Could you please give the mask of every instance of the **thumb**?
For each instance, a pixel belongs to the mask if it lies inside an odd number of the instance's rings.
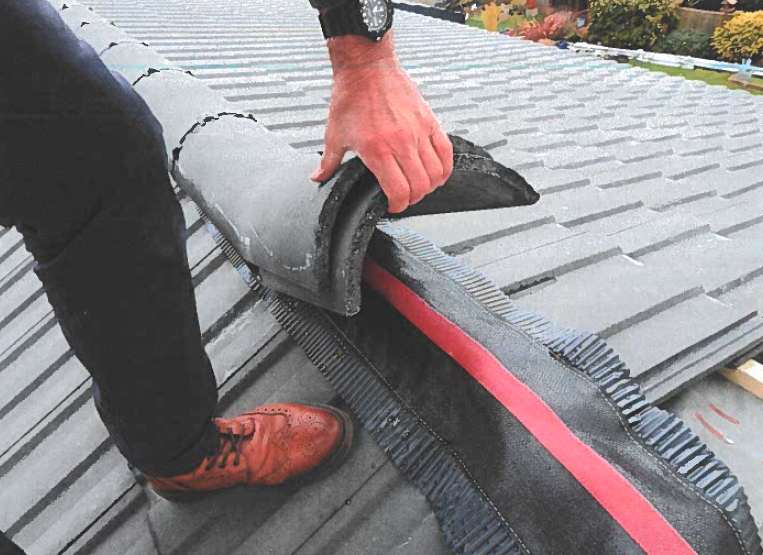
[[[319,168],[316,169],[310,177],[311,180],[316,181],[324,181],[333,174],[341,163],[347,150],[343,148],[333,148],[327,147],[327,148],[323,155]]]

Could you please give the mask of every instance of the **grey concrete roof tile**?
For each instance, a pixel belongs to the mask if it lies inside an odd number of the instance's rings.
[[[447,111],[437,116],[441,123],[446,122],[457,123],[463,125],[467,125],[473,123],[495,121],[499,114],[497,110],[486,109],[481,106],[468,106],[463,109],[455,111]]]
[[[715,126],[696,127],[690,126],[682,130],[681,134],[686,140],[701,139],[711,139],[711,138],[724,136],[725,132],[721,129]]]
[[[644,182],[625,185],[616,189],[642,201],[647,208],[662,212],[678,205],[696,201],[703,198],[717,196],[714,186],[704,183],[699,183],[689,178],[679,181],[663,178],[656,178]]]
[[[102,512],[114,503],[124,491],[134,483],[134,477],[123,462],[122,456],[112,447],[59,497],[51,502],[17,537],[17,541],[30,546],[27,550],[28,555],[42,555],[64,551],[80,532],[100,517]]]
[[[267,106],[271,104],[279,99],[283,102],[289,102],[296,105],[315,102],[315,95],[307,95],[296,86],[290,84],[285,82],[281,82],[263,86],[263,85],[248,86],[244,84],[228,85],[220,85],[214,88],[220,91],[224,97],[232,102],[249,102],[253,104],[260,104]]]
[[[538,204],[532,208],[551,212],[561,224],[572,227],[613,214],[630,210],[643,206],[643,202],[639,200],[615,190],[604,191],[593,187],[587,187],[579,189],[573,189],[542,197]]]
[[[568,112],[565,118],[544,122],[542,127],[545,133],[566,134],[576,134],[588,131],[594,131],[597,129],[597,125],[593,122],[588,120],[571,116],[570,116]]]
[[[718,211],[735,203],[720,196],[709,196],[700,198],[691,202],[683,203],[671,208],[671,212],[679,214],[691,214],[700,216]]]
[[[0,391],[0,422],[14,405],[20,402],[25,392],[28,394],[34,386],[36,381],[55,363],[67,352],[68,348],[66,341],[57,326],[51,326],[50,321],[48,326],[40,330],[36,337],[30,339],[31,345],[20,345],[0,355],[0,371],[3,377],[3,387]]]
[[[42,285],[34,272],[25,272],[18,280],[6,287],[0,296],[2,300],[2,306],[0,306],[0,329],[7,325],[11,324],[13,317],[41,295]]]
[[[591,180],[584,171],[576,169],[560,169],[554,170],[543,167],[528,167],[530,168],[520,170],[521,175],[540,193],[550,194],[562,191],[584,187],[590,184]],[[511,162],[513,154],[509,153],[508,157],[502,157],[507,150],[499,147],[490,153],[501,163]],[[542,161],[541,155],[537,155]]]
[[[597,129],[575,133],[574,140],[576,145],[583,147],[596,147],[609,146],[622,143],[629,140],[630,136],[627,132],[621,131],[604,131],[599,129],[597,124]],[[544,131],[548,131],[546,128]]]
[[[308,126],[298,127],[293,127],[282,129],[276,126],[269,129],[274,132],[277,136],[281,137],[295,148],[299,148],[305,145],[312,145],[318,147],[324,144],[325,134],[325,124],[314,123]],[[324,150],[321,148],[315,148],[315,150]]]
[[[70,546],[69,550],[73,552],[83,551],[93,555],[111,555],[115,553],[122,553],[134,555],[159,555],[153,547],[153,542],[148,525],[145,518],[146,501],[137,483],[121,496],[118,500],[105,510],[101,517],[91,523]]]
[[[405,480],[389,462],[373,475],[367,486],[347,501],[318,532],[315,538],[295,551],[295,555],[318,555],[322,553],[331,553],[337,555],[353,555],[359,553],[370,555],[397,555],[423,553],[434,555],[444,555],[451,553],[442,540],[438,525],[432,515],[425,500],[414,490],[406,486]],[[250,541],[232,555],[244,555],[259,544]],[[398,507],[392,514],[384,508],[389,506]],[[369,543],[369,538],[375,539]]]
[[[652,212],[646,220],[626,228],[621,229],[609,234],[610,238],[614,240],[624,253],[634,259],[709,230],[711,225],[698,218],[690,215]]]
[[[664,129],[645,128],[641,129],[637,129],[629,130],[629,135],[635,140],[641,142],[655,142],[666,141],[673,139],[680,138],[682,134],[680,130],[674,128]],[[646,124],[646,119],[642,121]]]
[[[498,246],[494,247],[492,261],[475,265],[485,275],[500,288],[509,295],[522,291],[536,284],[555,279],[575,270],[618,255],[622,252],[615,242],[607,237],[585,233],[572,235],[504,258],[502,251]],[[490,248],[490,244],[483,247]]]
[[[649,319],[658,313],[678,303],[701,294],[702,288],[688,284],[671,269],[657,268],[635,261],[624,256],[615,256],[567,274],[554,283],[522,297],[521,304],[531,310],[547,317],[560,325],[589,330],[606,338],[637,323]]]
[[[199,227],[194,234],[189,237],[186,244],[187,248],[189,265],[194,274],[201,269],[200,263],[207,258],[216,248],[216,244],[203,227]]]
[[[68,399],[72,392],[88,381],[89,376],[78,360],[71,358],[60,367],[50,368],[56,373],[54,377],[36,372],[34,377],[38,383],[33,382],[27,385],[27,389],[19,391],[13,401],[3,407],[2,428],[0,435],[0,453],[17,448],[19,442],[28,439],[29,429],[46,418],[48,414]]]
[[[708,139],[699,139],[689,140],[681,138],[672,139],[667,143],[675,155],[680,156],[697,156],[706,155],[719,152],[723,150],[725,143],[725,137],[720,136]]]
[[[640,143],[616,144],[599,147],[601,149],[611,153],[620,161],[626,164],[644,163],[643,166],[648,168],[649,164],[645,162],[658,158],[668,156],[672,154],[672,149],[667,141],[655,143]]]
[[[0,329],[0,354],[4,353],[7,349],[11,347],[23,338],[35,325],[39,325],[52,311],[47,299],[41,296],[24,308],[24,310],[14,316],[12,325],[5,326]]]
[[[686,180],[686,178],[695,176],[720,167],[721,163],[714,159],[709,157],[684,157],[670,156],[650,161],[649,165],[650,169],[661,172],[663,177],[673,180]]]
[[[17,248],[17,246],[22,241],[22,237],[15,228],[6,228],[0,227],[0,250],[1,256],[5,256],[9,249]]]
[[[763,260],[760,256],[761,238],[743,240],[739,238],[730,239],[711,233],[704,233],[677,244],[669,246],[659,252],[644,255],[641,260],[648,265],[665,269],[672,267],[684,267],[692,269],[691,273],[685,277],[692,282],[702,286],[710,295],[718,295],[733,288],[757,275],[763,274]]]
[[[36,441],[32,450],[24,457],[22,464],[14,464],[9,468],[4,468],[3,478],[7,483],[24,484],[24,488],[4,488],[0,493],[0,500],[5,508],[0,517],[0,528],[12,536],[34,519],[46,504],[45,499],[55,499],[71,482],[77,478],[76,469],[86,458],[94,453],[109,441],[107,433],[91,401],[89,401],[56,428],[56,433],[47,434]],[[8,453],[0,457],[0,467],[6,467],[14,461]],[[50,453],[55,453],[56,457],[51,457]],[[68,440],[62,442],[62,437]]]
[[[736,308],[722,303],[705,295],[701,295],[686,300],[648,319],[608,338],[608,343],[618,351],[623,360],[627,360],[633,375],[638,377],[647,372],[658,373],[662,364],[664,365],[706,342],[725,333],[728,329],[748,320],[754,311],[740,307]],[[676,326],[676,322],[691,322],[692,325]]]
[[[545,223],[545,224],[527,228],[505,236],[458,249],[458,256],[472,267],[476,268],[539,248],[543,246],[556,243],[564,239],[581,234],[555,223]]]
[[[225,262],[207,278],[199,284],[196,291],[199,319],[202,330],[206,329],[221,317],[229,308],[233,306],[243,297],[250,292],[233,267]],[[221,252],[219,256],[224,256]]]
[[[728,131],[728,136],[733,137],[740,137],[745,136],[751,134],[760,133],[761,125],[760,121],[751,121],[748,123],[744,123],[738,124]]]
[[[757,148],[755,149],[736,154],[722,160],[723,166],[730,171],[736,171],[748,168],[755,168],[763,174],[763,153],[762,149]]]
[[[16,245],[5,251],[0,258],[0,291],[3,291],[10,287],[12,281],[19,279],[20,273],[27,271],[27,267],[32,260],[31,256],[25,248],[21,245]]]
[[[646,128],[646,123],[642,120],[615,113],[612,118],[602,119],[597,122],[599,129],[606,131],[626,131],[632,134],[635,130],[644,129]],[[635,139],[637,136],[631,135]]]
[[[530,134],[524,134],[513,144],[513,148],[520,150],[534,153],[545,152],[559,148],[574,146],[575,143],[573,138],[554,135],[547,135],[540,133],[534,133]],[[511,136],[509,132],[503,131],[507,136]],[[543,124],[538,124],[538,127],[543,127]]]
[[[543,159],[540,155],[536,155],[529,152],[517,150],[511,147],[511,144],[505,135],[502,135],[502,140],[491,144],[485,143],[486,148],[494,159],[505,166],[518,171],[523,175],[530,169],[540,169],[543,165]],[[471,134],[464,135],[471,140]],[[484,144],[477,141],[476,144]]]
[[[718,168],[688,177],[685,181],[689,181],[699,184],[706,184],[716,189],[718,195],[728,198],[732,198],[759,186],[763,186],[763,176],[754,168],[748,168],[734,172],[730,172],[722,168]]]
[[[702,219],[707,222],[713,232],[720,235],[729,236],[745,229],[763,222],[763,202],[758,202],[757,205],[746,202],[739,202],[716,212],[705,215]]]
[[[475,220],[473,213],[465,212],[403,218],[399,220],[400,225],[423,234],[448,253],[455,254],[470,250],[478,245],[500,238],[516,234],[532,228],[551,223],[555,220],[548,212],[530,207],[521,207],[480,211],[479,219]]]
[[[611,235],[652,220],[664,215],[642,206],[634,209],[609,215],[605,217],[589,221],[575,226],[575,231],[583,231],[605,235]]]
[[[603,189],[613,188],[652,180],[661,176],[661,171],[652,168],[647,165],[642,166],[638,165],[625,165],[613,171],[609,171],[596,174],[591,180],[591,184]]]
[[[745,151],[754,150],[761,156],[763,156],[763,134],[754,134],[736,138],[731,138],[724,144],[724,148],[728,151],[734,153],[747,152]]]
[[[732,306],[739,307],[746,307],[757,311],[763,314],[763,276],[756,276],[734,288],[727,291],[717,296],[719,301]]]
[[[257,121],[269,129],[283,129],[297,125],[301,127],[305,126],[305,122],[313,122],[326,123],[329,112],[329,105],[307,110],[294,110],[273,112],[257,113],[256,116]]]

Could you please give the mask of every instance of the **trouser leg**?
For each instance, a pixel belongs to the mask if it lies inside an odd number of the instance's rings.
[[[202,345],[185,245],[185,226],[181,210],[168,178],[161,127],[140,97],[123,81],[116,79],[90,47],[79,41],[45,0],[0,0],[0,59],[4,70],[0,87],[0,220],[16,225],[37,262],[35,268],[67,340],[97,385],[96,404],[120,451],[140,470],[158,476],[171,476],[193,470],[218,438],[211,420],[218,399],[214,375]]]

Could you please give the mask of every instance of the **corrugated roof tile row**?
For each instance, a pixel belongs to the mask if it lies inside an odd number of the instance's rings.
[[[517,301],[563,325],[602,333],[622,354],[653,399],[667,398],[690,381],[759,346],[763,340],[763,226],[763,98],[533,44],[448,22],[397,11],[395,30],[398,55],[447,130],[487,147],[497,160],[516,168],[543,194],[538,205],[504,210],[410,218],[403,222],[486,274]],[[297,492],[229,493],[186,508],[168,504],[137,485],[107,436],[90,400],[89,377],[67,347],[16,231],[0,231],[0,470],[0,525],[31,553],[446,553],[435,519],[421,494],[409,485],[364,431],[351,461],[335,477]],[[252,1],[101,1],[73,4],[60,12],[69,25],[108,59],[130,59],[133,66],[156,61],[154,50],[225,96],[235,110],[252,113],[257,120],[298,149],[321,150],[331,88],[330,64],[314,12],[304,0],[272,5]],[[268,400],[334,400],[335,394],[247,288],[201,224],[192,202],[183,200],[189,231],[188,247],[197,293],[200,318],[220,386],[222,412],[229,415]],[[752,499],[763,501],[751,464],[735,468]]]

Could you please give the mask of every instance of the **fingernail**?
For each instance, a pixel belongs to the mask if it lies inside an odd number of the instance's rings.
[[[311,175],[310,178],[314,180],[318,178],[321,172],[321,170],[320,169],[316,169]]]

